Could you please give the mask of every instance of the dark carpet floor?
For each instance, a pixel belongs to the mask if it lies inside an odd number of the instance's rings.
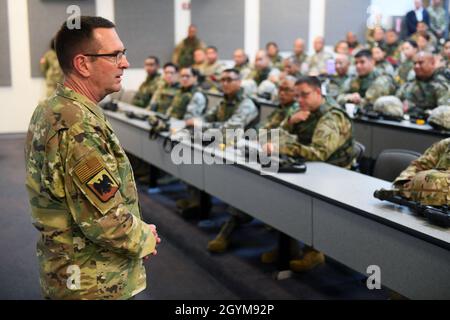
[[[279,281],[272,279],[277,268],[273,265],[263,265],[258,261],[261,253],[276,247],[277,233],[257,221],[245,225],[233,235],[233,243],[229,252],[219,255],[212,255],[206,251],[206,244],[216,234],[227,215],[225,211],[226,205],[214,198],[214,207],[210,219],[201,221],[197,220],[186,221],[177,214],[175,208],[175,200],[186,196],[185,186],[181,182],[161,187],[161,193],[149,195],[145,186],[139,185],[140,198],[144,219],[157,225],[162,239],[158,255],[146,262],[148,281],[148,289],[139,295],[136,299],[215,299],[219,300],[238,299],[387,299],[387,290],[369,291],[365,285],[365,277],[328,258],[326,264],[306,274],[294,276],[288,279]],[[23,135],[2,135],[0,139],[0,258],[0,299],[41,299],[38,277],[35,244],[38,234],[31,223],[27,196],[24,184]]]

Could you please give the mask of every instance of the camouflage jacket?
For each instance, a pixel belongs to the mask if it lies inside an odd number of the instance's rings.
[[[286,120],[283,126],[282,130],[280,134],[280,144],[279,153],[294,157],[302,157],[309,161],[322,161],[327,162],[344,167],[349,167],[353,160],[353,136],[352,121],[345,112],[338,108],[335,102],[328,98],[324,103],[316,112],[312,113],[306,121],[291,125]]]
[[[441,6],[437,7],[437,8],[431,5],[427,9],[428,12],[430,17],[430,27],[433,32],[443,32],[445,31],[446,23],[446,14],[445,9]]]
[[[234,66],[233,68],[239,71],[242,80],[243,79],[247,79],[252,71],[251,67],[250,67],[249,63],[245,63],[245,64],[239,66],[235,65]]]
[[[270,58],[272,66],[275,68],[280,69],[278,70],[283,70],[283,58],[279,55],[276,56],[272,58]]]
[[[165,114],[172,103],[176,93],[179,88],[179,83],[175,83],[169,86],[165,81],[161,81],[159,86],[152,98],[150,103],[149,110]]]
[[[48,50],[45,54],[40,64],[41,71],[45,77],[46,82],[47,90],[46,96],[49,97],[54,94],[58,83],[62,83],[64,78],[63,74],[58,61],[56,53],[54,50]]]
[[[386,60],[397,65],[400,60],[401,56],[400,47],[400,43],[396,42],[397,43],[390,44],[386,44],[385,46],[386,56]]]
[[[391,76],[394,76],[395,71],[393,66],[388,61],[384,60],[382,61],[377,63],[376,66],[376,70],[377,70],[382,74],[387,74]]]
[[[270,67],[269,67],[262,70],[253,69],[250,74],[249,73],[248,79],[254,80],[258,87],[263,81],[264,81],[268,79],[270,74],[271,74],[272,70]]]
[[[135,95],[132,102],[133,105],[143,108],[146,108],[150,102],[153,95],[156,91],[160,83],[161,79],[161,74],[157,73],[153,75],[148,75],[146,80],[140,86],[137,93]]]
[[[412,80],[415,78],[414,65],[414,61],[410,60],[407,60],[400,64],[396,71],[395,70],[394,78],[395,82],[399,87],[408,81]]]
[[[272,112],[268,117],[264,123],[260,124],[259,128],[263,129],[267,129],[268,130],[278,128],[283,122],[286,119],[296,112],[299,108],[299,107],[298,103],[294,101],[294,102],[284,106],[280,104],[277,109]]]
[[[309,73],[311,75],[320,75],[327,74],[327,61],[333,59],[333,57],[330,53],[323,51],[320,52],[315,54],[309,57],[308,61]]]
[[[37,246],[40,274],[40,281],[44,296],[53,299],[128,299],[146,288],[146,275],[142,259],[155,250],[155,239],[148,226],[141,218],[137,192],[130,163],[115,134],[99,107],[85,97],[59,84],[56,94],[37,107],[31,119],[25,147],[26,169],[26,183],[34,226],[39,230],[40,236]]]
[[[430,79],[426,80],[415,79],[406,83],[399,88],[396,95],[403,101],[407,101],[409,108],[408,113],[412,114],[413,113],[435,108],[444,105],[448,105],[450,100],[450,84],[443,74],[436,72]]]
[[[189,88],[180,88],[176,93],[171,105],[168,109],[166,113],[169,116],[180,120],[184,119],[188,119],[201,116],[206,108],[207,99],[203,93],[199,91],[197,87],[193,86]]]
[[[341,94],[342,94],[344,89],[349,86],[349,83],[352,79],[353,78],[349,75],[340,76],[336,74],[330,77],[329,76],[329,81],[327,87],[327,94],[334,99],[338,99],[336,98]]]
[[[352,79],[348,84],[348,86],[343,89],[343,94],[339,95],[337,100],[340,105],[344,105],[347,101],[347,94],[358,93],[363,99],[361,105],[364,107],[372,106],[379,97],[391,95],[395,92],[395,86],[392,77],[386,74],[381,74],[379,71],[375,70],[368,75],[364,77],[360,77],[358,76]]]
[[[300,55],[292,54],[291,58],[295,60],[298,64],[302,65],[303,63],[307,63],[308,59],[308,56],[304,53]]]
[[[252,100],[244,95],[242,88],[235,96],[231,97],[225,95],[224,98],[219,105],[208,110],[202,121],[206,122],[205,127],[213,126],[221,128],[239,128],[246,129],[258,116],[258,110]]]
[[[178,44],[175,49],[173,54],[172,61],[173,63],[177,64],[180,68],[187,67],[191,66],[194,62],[193,55],[195,50],[201,48],[205,48],[205,44],[201,40],[197,38],[189,39],[191,38],[186,38]]]
[[[202,73],[204,77],[205,78],[203,83],[202,84],[202,88],[206,90],[212,90],[210,89],[217,90],[219,87],[219,83],[221,74],[224,69],[224,65],[218,62],[213,63],[215,64],[205,64]]]
[[[425,152],[420,158],[412,162],[409,167],[402,172],[395,180],[393,184],[395,187],[399,187],[409,181],[419,172],[433,169],[442,170],[450,170],[450,138],[448,138],[436,143],[427,150]]]

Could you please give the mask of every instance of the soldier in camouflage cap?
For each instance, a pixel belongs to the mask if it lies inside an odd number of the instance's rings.
[[[125,49],[117,34],[113,23],[100,17],[81,17],[81,29],[69,29],[64,22],[56,38],[56,49],[59,61],[65,75],[65,85],[59,85],[55,94],[37,107],[30,122],[25,148],[26,168],[26,183],[34,225],[40,233],[37,249],[40,273],[40,283],[45,299],[129,299],[146,288],[146,275],[142,259],[156,253],[155,247],[160,241],[154,225],[148,225],[142,220],[132,168],[112,128],[97,103],[109,93],[120,91],[122,73],[130,66],[124,54]]]
[[[145,61],[145,70],[147,74],[147,78],[140,86],[132,101],[133,106],[134,105],[142,108],[146,108],[150,102],[153,95],[156,91],[160,83],[161,79],[161,75],[158,70],[159,68],[159,59],[154,56],[149,56]]]
[[[170,63],[166,63],[163,68],[163,78],[159,85],[150,102],[148,109],[160,113],[165,114],[172,103],[176,93],[179,88],[178,75],[178,67],[174,64]]]
[[[397,92],[396,96],[407,103],[409,108],[408,113],[415,116],[422,114],[427,110],[431,110],[440,105],[448,105],[450,97],[450,86],[448,81],[445,76],[437,71],[435,58],[431,53],[419,52],[414,59],[415,63],[414,71],[416,75],[415,79],[404,84]]]
[[[46,85],[46,97],[49,97],[54,94],[58,83],[63,83],[64,76],[60,67],[55,50],[54,39],[51,39],[51,47],[40,60],[40,67],[42,72],[45,77]]]
[[[374,105],[374,110],[383,116],[388,117],[386,118],[403,119],[404,114],[403,109],[403,105],[400,99],[399,99],[395,96],[385,96],[377,99]]]
[[[392,77],[386,74],[382,74],[375,69],[375,64],[371,52],[368,50],[361,50],[355,55],[356,63],[356,68],[358,76],[351,80],[343,90],[343,94],[339,95],[337,100],[340,105],[344,105],[347,103],[352,103],[358,105],[364,109],[368,109],[372,107],[374,103],[379,97],[393,94],[395,91],[395,85]]]
[[[341,110],[333,100],[322,96],[320,80],[314,77],[306,77],[298,80],[296,84],[296,92],[300,109],[282,124],[283,129],[280,134],[279,154],[295,158],[303,158],[308,161],[322,161],[346,168],[350,168],[354,158],[352,121],[345,112]],[[305,247],[302,259],[291,260],[290,265],[291,270],[298,272],[308,271],[324,262],[324,255],[311,247]],[[269,143],[263,147],[268,153],[272,153],[276,145]],[[263,256],[261,260],[270,260]]]
[[[431,112],[431,113],[428,119],[429,124],[436,128],[446,130],[450,130],[450,106],[441,106],[436,108]]]
[[[450,195],[449,191],[450,179],[450,138],[448,138],[436,143],[431,147],[418,159],[412,162],[410,166],[400,174],[393,184],[394,188],[400,190],[405,197],[421,203],[425,205],[434,205],[438,206],[445,205],[450,205]]]

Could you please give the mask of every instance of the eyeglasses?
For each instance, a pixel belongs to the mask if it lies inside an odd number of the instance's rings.
[[[192,75],[184,74],[185,75],[180,75],[180,77],[184,79],[188,79],[192,77]]]
[[[297,97],[306,98],[313,92],[311,91],[309,92],[299,92],[297,93]]]
[[[220,82],[226,83],[224,82],[230,83],[239,79],[235,78],[222,78],[221,77]]]
[[[282,92],[293,92],[294,90],[294,89],[287,87],[279,87],[279,91]]]
[[[127,49],[122,50],[124,51],[119,51],[114,53],[102,54],[84,54],[84,56],[95,57],[105,57],[114,58],[115,64],[117,64],[118,65],[122,60],[125,55],[126,57],[126,53]]]

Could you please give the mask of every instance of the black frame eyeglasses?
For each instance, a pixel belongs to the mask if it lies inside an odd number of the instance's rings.
[[[96,54],[83,54],[84,56],[93,57],[108,57],[115,58],[115,62],[117,66],[122,60],[124,56],[126,56],[127,49],[122,50],[124,51],[119,51],[114,53]]]

